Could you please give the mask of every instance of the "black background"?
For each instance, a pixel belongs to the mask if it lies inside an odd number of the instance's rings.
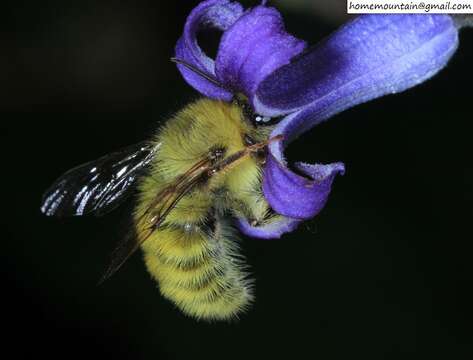
[[[104,218],[49,219],[39,213],[41,194],[62,172],[76,165],[149,137],[159,123],[196,96],[169,61],[187,14],[197,1],[165,2],[140,0],[132,2],[60,1],[16,1],[3,6],[0,69],[2,218],[2,327],[5,333],[1,352],[19,358],[44,355],[51,359],[120,358],[144,359],[233,358],[288,356],[292,358],[343,359],[361,356],[366,359],[446,358],[467,360],[473,355],[472,304],[472,227],[473,188],[471,96],[473,52],[473,31],[462,32],[460,48],[446,69],[430,81],[410,91],[356,107],[315,128],[289,148],[288,159],[316,162],[345,161],[348,173],[336,180],[328,205],[319,216],[280,240],[266,241],[244,238],[243,248],[256,280],[256,301],[253,308],[236,323],[205,324],[185,317],[164,300],[145,270],[139,255],[134,256],[116,276],[98,288],[95,284],[104,269],[110,251],[126,230],[129,205]],[[290,31],[314,43],[337,27],[314,16],[283,11]]]

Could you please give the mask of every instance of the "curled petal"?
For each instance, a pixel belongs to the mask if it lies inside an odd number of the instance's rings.
[[[251,226],[246,219],[240,218],[236,219],[236,224],[240,231],[246,235],[250,237],[262,239],[273,239],[280,238],[283,234],[294,231],[302,220],[284,217],[280,217],[279,219],[272,222],[264,226]]]
[[[229,0],[207,0],[199,4],[191,13],[187,19],[184,30],[183,36],[178,40],[175,51],[175,57],[192,65],[209,76],[215,78],[215,62],[205,54],[199,46],[197,40],[197,33],[203,28],[213,28],[224,31],[234,24],[243,13],[243,9],[240,4]],[[208,97],[229,101],[232,97],[232,93],[227,89],[216,85],[182,65],[178,65],[178,68],[187,82],[197,90]]]
[[[266,199],[272,208],[278,213],[285,216],[302,220],[311,218],[319,213],[325,205],[331,190],[332,182],[337,174],[344,174],[345,169],[343,163],[335,163],[326,165],[318,164],[314,164],[296,163],[296,169],[306,176],[299,175],[289,169],[279,160],[270,154],[267,160],[267,164],[264,171],[263,186],[263,191]]]
[[[306,43],[290,35],[285,31],[282,17],[276,9],[263,6],[258,6],[247,12],[232,26],[223,34],[216,60],[216,74],[219,81],[227,85],[236,92],[242,92],[251,100],[260,82],[278,68],[289,63],[292,58],[302,52]]]
[[[312,104],[318,104],[313,109],[319,115],[327,117],[355,105],[386,94],[399,92],[421,83],[431,77],[444,67],[458,46],[458,30],[454,21],[449,15],[366,15],[357,18],[344,26],[312,51],[295,59],[292,63],[275,71],[260,84],[254,102],[255,110],[261,114],[271,116],[292,112]],[[311,117],[312,124],[324,120],[318,117]]]

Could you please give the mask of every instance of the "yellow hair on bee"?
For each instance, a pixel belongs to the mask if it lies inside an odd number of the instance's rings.
[[[246,267],[239,252],[238,242],[226,220],[227,215],[239,215],[262,221],[270,210],[261,192],[261,163],[255,156],[246,155],[233,164],[212,175],[203,184],[198,184],[186,193],[175,204],[163,222],[150,234],[140,220],[153,203],[160,192],[171,184],[201,161],[209,156],[209,151],[218,148],[228,157],[244,150],[248,145],[244,140],[250,138],[256,142],[266,140],[269,129],[262,130],[255,127],[245,118],[239,105],[203,99],[189,105],[173,117],[160,130],[153,141],[161,144],[150,170],[149,176],[144,177],[140,185],[140,194],[135,214],[136,229],[139,241],[145,239],[142,245],[146,266],[151,275],[158,283],[162,295],[170,300],[186,314],[198,319],[211,320],[221,320],[234,318],[248,307],[253,299],[251,283],[247,278]]]

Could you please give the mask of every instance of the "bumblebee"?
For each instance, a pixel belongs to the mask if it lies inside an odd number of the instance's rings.
[[[269,138],[275,119],[265,118],[253,113],[243,96],[237,96],[230,103],[204,98],[191,103],[164,123],[151,140],[131,146],[75,168],[62,175],[45,193],[41,209],[46,216],[80,216],[89,214],[102,215],[112,210],[137,189],[136,205],[132,218],[134,236],[125,238],[113,252],[111,262],[102,279],[106,279],[116,272],[135,251],[141,248],[146,266],[152,278],[157,281],[161,294],[172,302],[184,313],[197,319],[212,320],[229,320],[248,308],[253,299],[252,282],[248,277],[247,268],[239,250],[238,241],[231,223],[233,217],[245,218],[254,225],[265,225],[280,218],[270,208],[262,193],[261,185],[267,145],[273,141],[280,141],[281,137]]]

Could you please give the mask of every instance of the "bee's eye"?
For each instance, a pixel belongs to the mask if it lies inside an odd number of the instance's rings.
[[[245,97],[237,94],[233,101],[239,106],[245,119],[249,122],[255,126],[268,126],[276,124],[280,119],[280,117],[275,117],[263,116],[255,113]]]
[[[272,118],[267,116],[254,115],[254,121],[259,124],[266,124],[270,122],[271,122]]]
[[[274,125],[279,122],[281,118],[279,117],[274,117],[264,116],[257,114],[253,113],[252,117],[250,119],[252,123],[256,126],[270,126]]]
[[[268,116],[264,116],[254,113],[254,112],[249,104],[245,103],[246,104],[242,104],[242,111],[246,119],[256,126],[263,126],[272,125],[274,124],[276,119]]]

